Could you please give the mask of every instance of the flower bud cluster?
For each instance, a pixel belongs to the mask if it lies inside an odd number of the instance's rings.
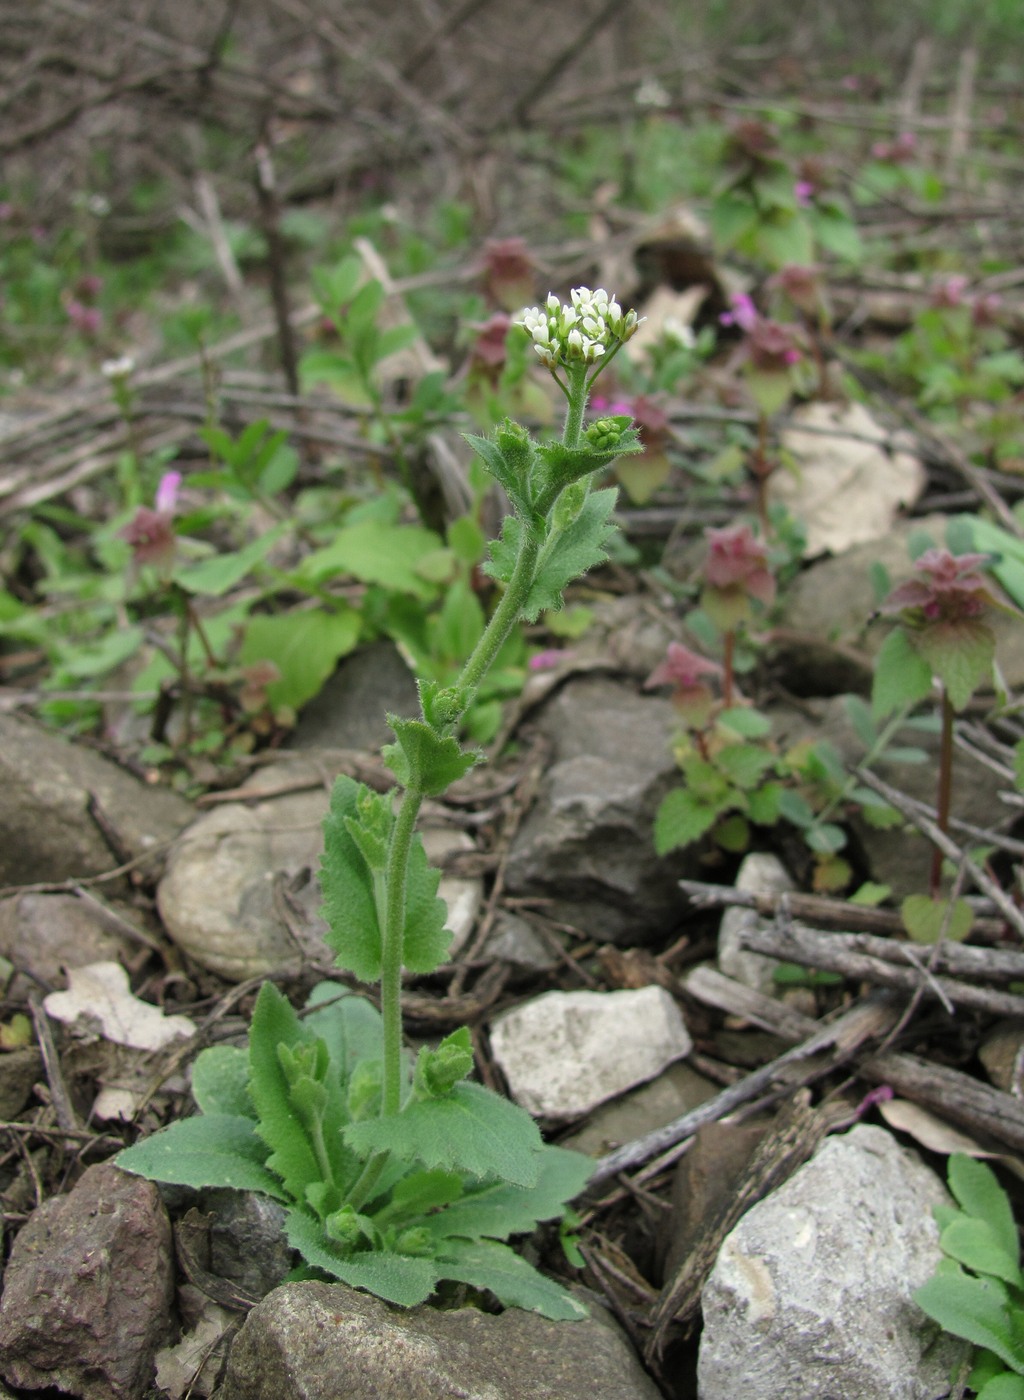
[[[593,290],[581,286],[571,291],[571,304],[563,304],[554,292],[549,295],[543,308],[536,307],[525,310],[517,322],[530,334],[541,361],[550,369],[577,364],[595,364],[605,355],[634,334],[641,322],[634,310],[624,313],[618,303],[601,288]]]

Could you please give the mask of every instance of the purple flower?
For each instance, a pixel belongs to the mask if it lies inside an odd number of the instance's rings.
[[[528,661],[528,669],[532,672],[540,672],[554,670],[564,661],[571,656],[571,651],[563,649],[551,648],[534,654]]]
[[[176,508],[178,494],[182,479],[182,474],[178,471],[172,470],[163,475],[158,485],[155,497],[155,505],[158,512],[169,515],[173,515]]]
[[[797,180],[794,186],[794,195],[797,202],[801,207],[810,207],[813,202],[813,198],[816,193],[816,188],[813,183],[807,180]]]
[[[719,318],[720,322],[724,325],[735,326],[746,334],[752,333],[759,319],[759,314],[751,297],[746,294],[736,294],[729,299],[733,308],[731,312],[722,313]]]
[[[725,325],[735,325],[746,337],[745,351],[756,369],[772,372],[783,370],[803,358],[802,337],[799,327],[786,325],[763,317],[759,314],[753,301],[746,293],[731,297],[732,310],[721,315],[720,322]]]

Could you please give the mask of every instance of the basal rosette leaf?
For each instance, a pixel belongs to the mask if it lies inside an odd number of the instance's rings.
[[[453,1235],[469,1239],[490,1238],[503,1240],[513,1235],[531,1233],[539,1222],[559,1218],[570,1202],[583,1191],[593,1170],[593,1161],[582,1154],[546,1144],[538,1156],[538,1178],[534,1186],[526,1188],[499,1181],[468,1189],[444,1209],[435,1211],[424,1222],[438,1241]]]
[[[951,1191],[966,1214],[986,1223],[1004,1252],[1010,1256],[1014,1265],[1018,1265],[1020,1260],[1020,1241],[1011,1203],[994,1172],[988,1165],[962,1153],[951,1155],[948,1166],[948,1180]]]
[[[456,1170],[485,1180],[495,1178],[531,1188],[539,1179],[539,1154],[543,1142],[535,1122],[523,1109],[475,1083],[460,1083],[446,1097],[411,1101],[400,1113],[349,1125],[344,1132],[345,1141],[361,1156],[385,1150],[401,1161],[418,1161],[427,1169]]]
[[[509,1246],[490,1240],[462,1241],[452,1240],[446,1242],[435,1263],[442,1277],[466,1283],[473,1287],[489,1289],[503,1304],[534,1311],[549,1319],[559,1321],[578,1321],[588,1316],[586,1306],[560,1284],[542,1274]]]
[[[258,1116],[257,1132],[270,1149],[267,1166],[280,1177],[292,1200],[304,1200],[306,1188],[322,1179],[321,1168],[303,1116],[293,1104],[287,1075],[282,1065],[280,1046],[290,1049],[312,1047],[315,1037],[302,1025],[288,1000],[269,981],[261,987],[254,1009],[249,1038],[250,1093]],[[334,1113],[333,1134],[341,1133],[342,1116],[339,1105]]]
[[[240,1047],[226,1046],[213,1046],[201,1052],[194,1063],[191,1078],[191,1091],[196,1104],[204,1114],[221,1114],[254,1118],[255,1112],[248,1090],[249,1069],[247,1052]]]
[[[322,982],[315,985],[307,999],[307,1008],[314,1008],[304,1017],[304,1024],[313,1033],[325,1041],[332,1061],[342,1078],[347,1080],[359,1064],[380,1060],[383,1053],[383,1026],[380,1012],[368,999],[336,983]]]
[[[200,1189],[214,1187],[256,1191],[279,1200],[288,1199],[278,1177],[267,1168],[268,1147],[258,1134],[251,1118],[224,1114],[205,1114],[177,1121],[118,1154],[114,1163],[125,1171],[153,1180]]]
[[[293,1210],[288,1213],[286,1232],[289,1243],[302,1254],[307,1263],[356,1288],[364,1289],[385,1300],[402,1307],[414,1307],[428,1299],[443,1274],[434,1260],[418,1256],[404,1255],[381,1250],[366,1250],[348,1253],[328,1239],[319,1221],[304,1211]]]
[[[1019,1309],[1010,1305],[1005,1287],[990,1278],[972,1278],[962,1271],[947,1271],[943,1269],[914,1292],[913,1297],[918,1306],[947,1332],[993,1352],[1013,1371],[1024,1375],[1024,1316]]]

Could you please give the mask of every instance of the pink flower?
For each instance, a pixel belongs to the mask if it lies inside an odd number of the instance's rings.
[[[917,150],[917,138],[913,132],[903,132],[898,135],[894,141],[890,142],[879,141],[873,144],[871,148],[871,154],[875,159],[893,164],[902,164],[913,158]]]
[[[563,649],[551,648],[534,654],[528,661],[528,669],[533,672],[540,672],[554,670],[564,661],[571,656],[571,651]]]
[[[700,677],[707,675],[720,675],[723,671],[721,665],[692,651],[680,643],[670,642],[667,648],[666,659],[658,665],[644,683],[644,689],[650,689],[669,684],[680,690],[689,690],[702,683]]]
[[[964,295],[969,284],[969,279],[965,276],[958,274],[949,277],[932,289],[930,297],[931,305],[940,308],[956,308],[964,303]]]
[[[625,399],[617,400],[611,400],[602,395],[594,395],[590,401],[590,407],[596,417],[613,416],[634,416],[634,408],[630,401]]]
[[[736,294],[729,299],[733,308],[731,312],[722,313],[719,318],[722,325],[734,325],[743,332],[748,335],[753,331],[759,320],[759,314],[751,297],[746,294]]]
[[[182,479],[182,475],[179,471],[173,470],[163,474],[158,485],[155,497],[155,504],[157,511],[168,516],[173,515],[176,508],[178,494]]]
[[[745,334],[747,355],[756,368],[768,372],[777,372],[803,359],[800,327],[786,325],[760,316],[752,299],[746,293],[731,297],[732,311],[724,313],[719,318],[723,325],[734,325]]]
[[[992,326],[998,324],[1003,307],[1003,298],[997,293],[985,293],[975,299],[972,305],[972,323],[979,328]]]
[[[705,533],[708,551],[704,569],[705,582],[713,589],[720,592],[741,593],[768,606],[775,600],[776,585],[768,564],[766,545],[756,537],[748,524],[740,524],[719,529],[708,528]]]
[[[817,191],[815,186],[810,181],[804,180],[797,180],[794,186],[794,195],[798,204],[802,207],[810,207],[813,202],[813,198]]]
[[[821,309],[822,299],[821,272],[819,267],[811,265],[788,264],[769,279],[769,286],[782,292],[799,311],[808,316],[814,315]]]

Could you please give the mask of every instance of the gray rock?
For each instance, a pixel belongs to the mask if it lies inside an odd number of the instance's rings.
[[[677,924],[683,908],[676,881],[695,868],[693,855],[684,852],[658,859],[652,837],[654,815],[661,798],[679,778],[670,747],[677,728],[672,703],[661,697],[639,695],[634,688],[597,677],[569,681],[545,707],[539,726],[552,741],[554,754],[536,802],[513,841],[505,873],[508,894],[547,898],[544,913],[612,943],[650,945],[666,935]]]
[[[4,1276],[4,1290],[0,1306],[0,1373],[11,1386],[38,1389],[52,1386],[88,1400],[140,1400],[152,1378],[154,1357],[166,1331],[174,1289],[170,1226],[155,1185],[105,1163],[88,1168],[70,1194],[51,1198],[38,1207],[17,1236]]]
[[[64,971],[98,962],[117,962],[136,951],[136,946],[104,924],[101,915],[76,896],[69,894],[49,894],[29,892],[0,901],[0,953],[8,957],[16,969],[35,984],[61,989],[68,983]]]
[[[560,1145],[591,1156],[600,1157],[627,1143],[634,1141],[688,1113],[718,1092],[718,1087],[684,1063],[675,1063],[649,1082],[597,1108],[581,1129],[559,1139]]]
[[[753,1207],[725,1240],[702,1295],[704,1324],[698,1366],[700,1400],[931,1400],[947,1393],[950,1368],[961,1346],[939,1331],[913,1303],[911,1293],[931,1276],[941,1257],[931,1206],[949,1200],[937,1176],[882,1129],[862,1125],[832,1139],[781,1188]]]
[[[386,722],[385,714],[389,712],[405,717],[419,715],[418,693],[413,675],[392,642],[379,641],[361,648],[343,660],[315,697],[302,710],[291,738],[291,746],[298,749],[347,748],[374,752],[395,739]]]
[[[243,786],[279,794],[250,802],[225,803],[200,816],[175,843],[157,893],[159,910],[170,938],[202,966],[234,982],[265,974],[302,958],[330,965],[335,957],[324,941],[326,926],[319,913],[321,898],[316,875],[322,849],[322,822],[328,807],[329,753],[281,762],[256,773]],[[479,880],[442,880],[439,894],[448,901],[454,945],[464,938],[475,917],[482,888]],[[472,844],[460,832],[428,829],[422,833],[429,856],[436,861],[447,848]]]
[[[693,1045],[676,1002],[663,988],[653,986],[616,992],[552,992],[533,999],[493,1020],[490,1030],[491,1050],[506,1079],[514,1099],[534,1114],[554,1118],[573,1118],[657,1075],[671,1063],[689,1054]]]
[[[145,784],[98,753],[78,745],[20,716],[0,714],[0,783],[5,797],[0,811],[0,885],[52,883],[99,874],[118,866],[124,857],[135,859],[153,852],[153,863],[146,868],[156,873],[161,867],[164,848],[194,815],[190,804],[172,791]],[[118,851],[111,850],[97,817],[116,835]]]
[[[480,958],[506,961],[518,968],[537,970],[551,969],[557,961],[551,949],[536,932],[526,918],[503,911],[496,916],[491,930],[480,949]]]
[[[293,1266],[294,1258],[284,1234],[285,1211],[277,1202],[251,1192],[218,1189],[203,1192],[200,1206],[213,1217],[210,1223],[210,1271],[219,1277],[230,1280],[252,1295],[262,1297],[283,1281]]]
[[[224,1380],[215,1400],[414,1400],[629,1400],[659,1400],[659,1394],[619,1331],[597,1314],[579,1322],[555,1323],[528,1312],[512,1308],[495,1317],[468,1306],[447,1312],[424,1307],[404,1312],[341,1285],[309,1282],[284,1285],[251,1310],[232,1347]]]
[[[722,972],[749,987],[768,995],[776,993],[778,988],[773,978],[774,969],[780,965],[778,960],[743,949],[739,939],[744,930],[765,923],[755,910],[733,906],[725,911],[720,922],[718,941],[718,966]],[[794,889],[793,883],[781,862],[771,853],[752,852],[744,858],[733,884],[737,891],[753,894],[779,894]]]

